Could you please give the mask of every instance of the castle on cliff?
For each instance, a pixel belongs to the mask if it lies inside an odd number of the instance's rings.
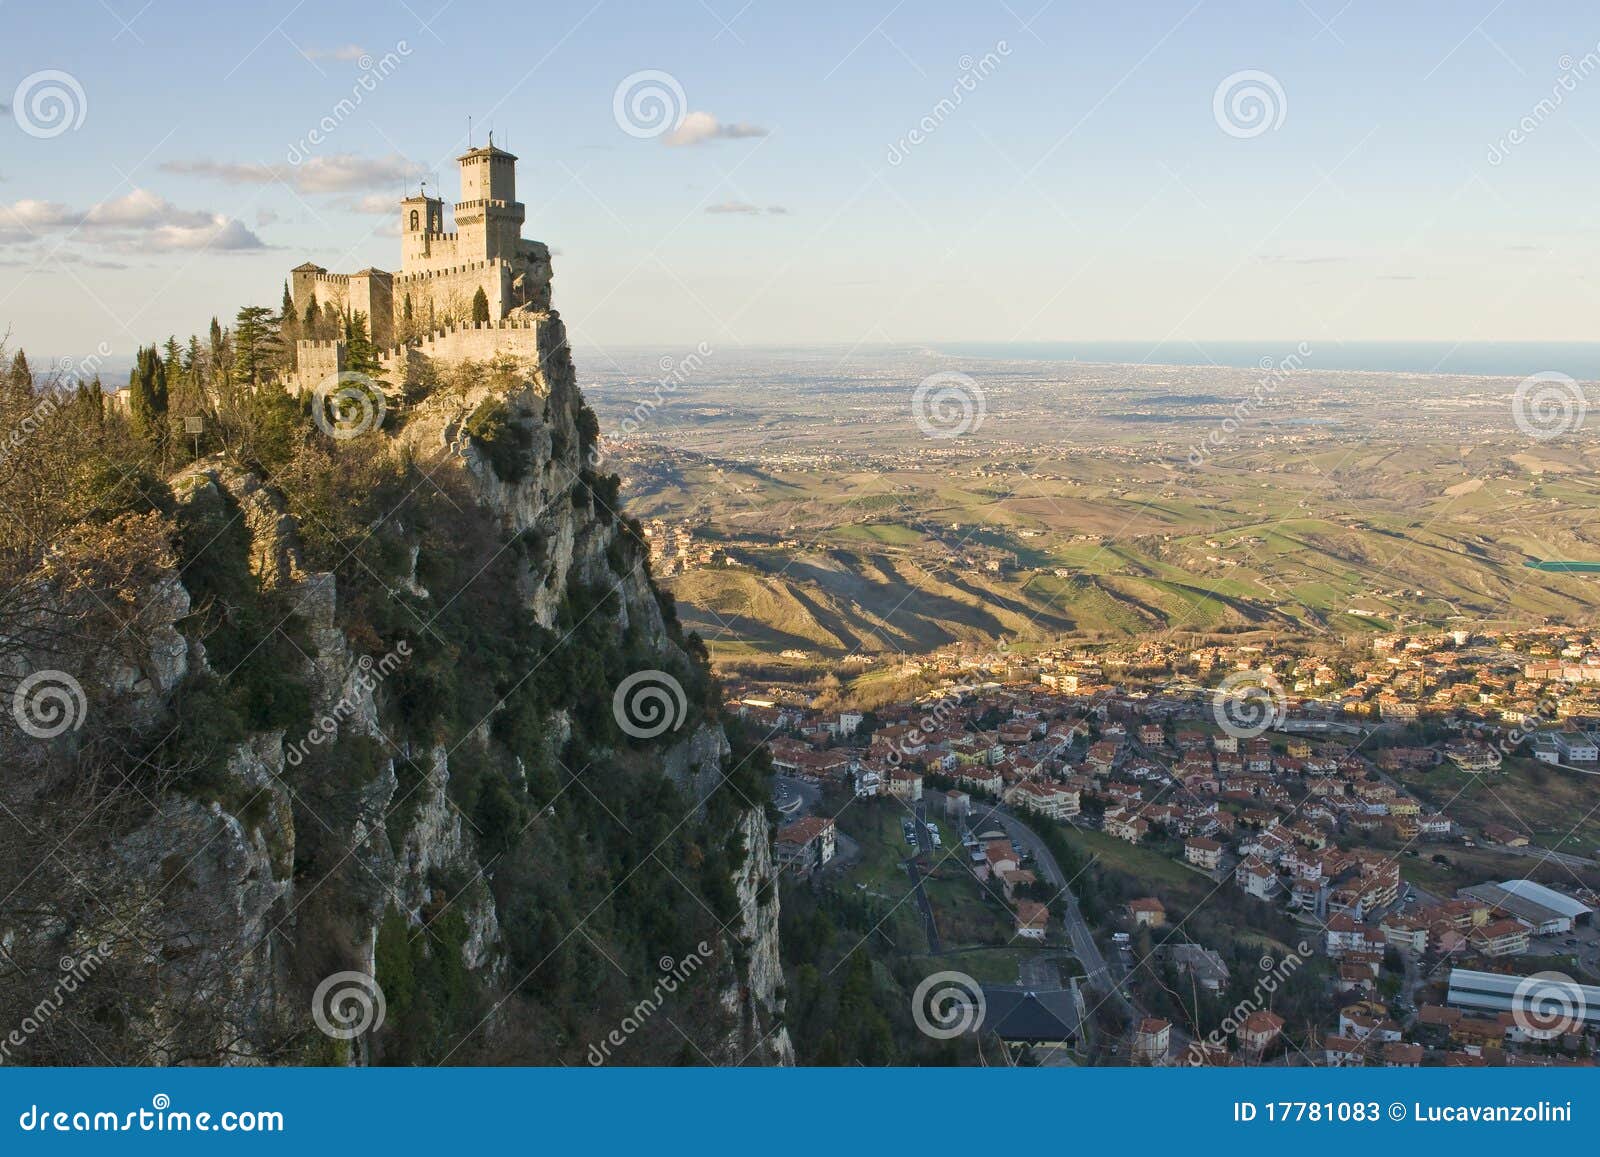
[[[400,202],[401,266],[399,273],[370,268],[353,273],[333,273],[308,261],[290,272],[290,290],[297,317],[315,300],[319,309],[367,316],[372,342],[387,370],[422,355],[443,363],[485,359],[499,352],[536,354],[538,323],[549,315],[552,271],[548,245],[521,237],[526,208],[516,198],[516,156],[494,146],[492,133],[487,146],[471,149],[459,157],[461,198],[453,206],[455,231],[445,231],[443,198],[427,196],[426,186]],[[297,341],[295,385],[305,389],[346,368],[344,341]],[[472,322],[473,301],[481,289],[488,302],[489,322]]]

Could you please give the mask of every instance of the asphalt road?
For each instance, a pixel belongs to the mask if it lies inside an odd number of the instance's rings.
[[[915,895],[915,900],[922,918],[927,936],[930,954],[936,955],[943,951],[931,905],[926,895],[918,855],[907,860],[907,868]],[[915,806],[916,828],[919,855],[934,856],[934,851],[931,838],[925,826],[926,814],[925,803],[920,801]]]
[[[779,775],[774,777],[773,786],[773,799],[776,806],[785,816],[787,821],[809,813],[820,797],[820,790],[817,786],[789,777]]]
[[[1004,819],[1007,832],[1018,846],[1031,854],[1040,873],[1061,895],[1066,916],[1064,926],[1075,955],[1086,971],[1087,986],[1104,1000],[1113,1004],[1129,1019],[1143,1014],[1121,994],[1121,976],[1105,960],[1062,870],[1052,854],[1036,833],[1007,809],[997,806],[992,811]]]

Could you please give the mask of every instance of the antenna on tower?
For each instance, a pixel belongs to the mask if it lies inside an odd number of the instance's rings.
[[[472,118],[469,113],[468,120],[468,145],[469,151],[472,147]]]

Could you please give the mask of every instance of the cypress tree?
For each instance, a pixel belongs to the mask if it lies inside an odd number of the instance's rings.
[[[33,379],[31,369],[23,351],[19,349],[14,355],[9,369],[4,378],[4,385],[8,393],[16,397],[25,398],[33,393]]]
[[[155,346],[138,350],[136,363],[129,379],[132,427],[136,435],[159,448],[164,440],[168,403],[166,370]]]
[[[487,297],[483,286],[478,286],[472,301],[472,322],[477,323],[487,323],[490,319],[489,306]]]

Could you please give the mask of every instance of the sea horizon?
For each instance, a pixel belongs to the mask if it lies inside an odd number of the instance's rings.
[[[1356,372],[1381,372],[1449,376],[1525,377],[1535,373],[1560,372],[1579,380],[1600,379],[1600,341],[1459,342],[1437,341],[1335,342],[1283,341],[1154,342],[1112,341],[1014,342],[932,342],[927,348],[952,356],[994,360],[1079,362],[1096,364],[1200,366],[1252,369],[1276,367],[1293,358],[1292,369]]]

